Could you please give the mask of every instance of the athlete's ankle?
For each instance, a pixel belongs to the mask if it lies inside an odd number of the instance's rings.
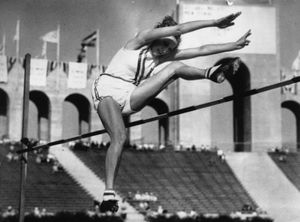
[[[209,68],[205,70],[205,78],[217,83],[221,83],[225,80],[225,76],[224,72],[222,72],[221,68],[222,64],[215,66]]]
[[[103,199],[104,201],[111,200],[115,200],[116,198],[116,193],[115,191],[111,189],[108,189],[104,191],[103,195]]]
[[[222,65],[217,65],[219,66],[213,66],[209,68],[208,67],[205,71],[205,77],[206,79],[210,79],[212,74],[215,70],[221,66]]]

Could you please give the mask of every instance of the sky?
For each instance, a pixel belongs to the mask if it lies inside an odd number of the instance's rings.
[[[82,39],[97,29],[100,29],[100,64],[107,64],[115,52],[119,48],[141,28],[147,28],[151,27],[160,20],[164,14],[170,14],[172,9],[175,8],[176,0],[90,0],[0,0],[0,40],[2,43],[2,36],[6,34],[6,56],[15,56],[16,53],[15,44],[13,40],[16,30],[16,25],[18,18],[20,21],[20,56],[23,57],[26,53],[30,53],[32,57],[40,57],[43,43],[40,37],[45,34],[56,29],[58,24],[60,24],[60,34],[61,38],[60,45],[60,56],[62,61],[75,61],[80,48],[80,44]],[[56,60],[56,44],[48,43],[47,48],[47,58],[50,60]],[[95,48],[88,48],[88,63],[95,63]]]

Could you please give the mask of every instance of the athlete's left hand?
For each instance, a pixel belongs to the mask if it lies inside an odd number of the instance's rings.
[[[240,12],[236,12],[238,13],[234,13],[229,15],[216,20],[215,21],[215,26],[222,29],[225,28],[229,27],[235,24],[234,23],[233,21],[242,13]]]

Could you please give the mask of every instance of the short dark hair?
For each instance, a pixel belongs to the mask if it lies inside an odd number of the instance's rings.
[[[178,24],[174,19],[172,16],[168,15],[164,17],[162,21],[156,24],[154,28],[159,28],[163,27],[174,26],[178,25]],[[181,40],[181,35],[176,35],[174,36],[178,42],[179,44]]]

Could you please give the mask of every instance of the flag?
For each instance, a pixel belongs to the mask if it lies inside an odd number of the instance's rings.
[[[15,35],[13,39],[15,41],[19,41],[20,39],[20,20],[17,20],[16,31]]]
[[[3,38],[3,40],[1,45],[0,46],[0,53],[1,55],[5,55],[6,53],[6,36],[4,33]]]
[[[41,54],[42,58],[47,59],[47,42],[45,41],[43,41],[42,52]]]
[[[44,42],[57,43],[59,42],[59,35],[58,31],[60,30],[56,29],[58,30],[51,31],[42,36],[41,38]]]
[[[77,57],[77,62],[79,62],[79,63],[84,61],[86,57],[86,54],[87,46],[83,46],[80,50],[80,51]]]
[[[16,57],[18,61],[19,56],[19,52],[20,44],[19,46],[20,36],[20,20],[17,20],[16,31],[15,35],[13,39],[15,42],[16,40]]]
[[[99,55],[100,42],[99,35],[100,37],[99,30],[99,29],[93,32],[82,40],[81,45],[81,49],[79,54],[77,58],[77,61],[80,62],[85,58],[86,58],[86,55],[87,47],[96,47],[96,62],[98,67],[99,65],[99,61],[100,53]]]
[[[44,35],[40,37],[42,39],[43,43],[41,56],[45,59],[47,58],[47,43],[53,43],[57,44],[57,62],[59,62],[60,58],[60,27],[58,24],[57,30],[55,30],[48,32]]]
[[[82,47],[86,46],[91,47],[95,47],[96,45],[97,35],[97,31],[95,31],[89,35],[82,40],[81,45]]]
[[[300,51],[299,49],[298,54],[294,60],[292,64],[292,69],[295,73],[299,73],[300,71]]]

